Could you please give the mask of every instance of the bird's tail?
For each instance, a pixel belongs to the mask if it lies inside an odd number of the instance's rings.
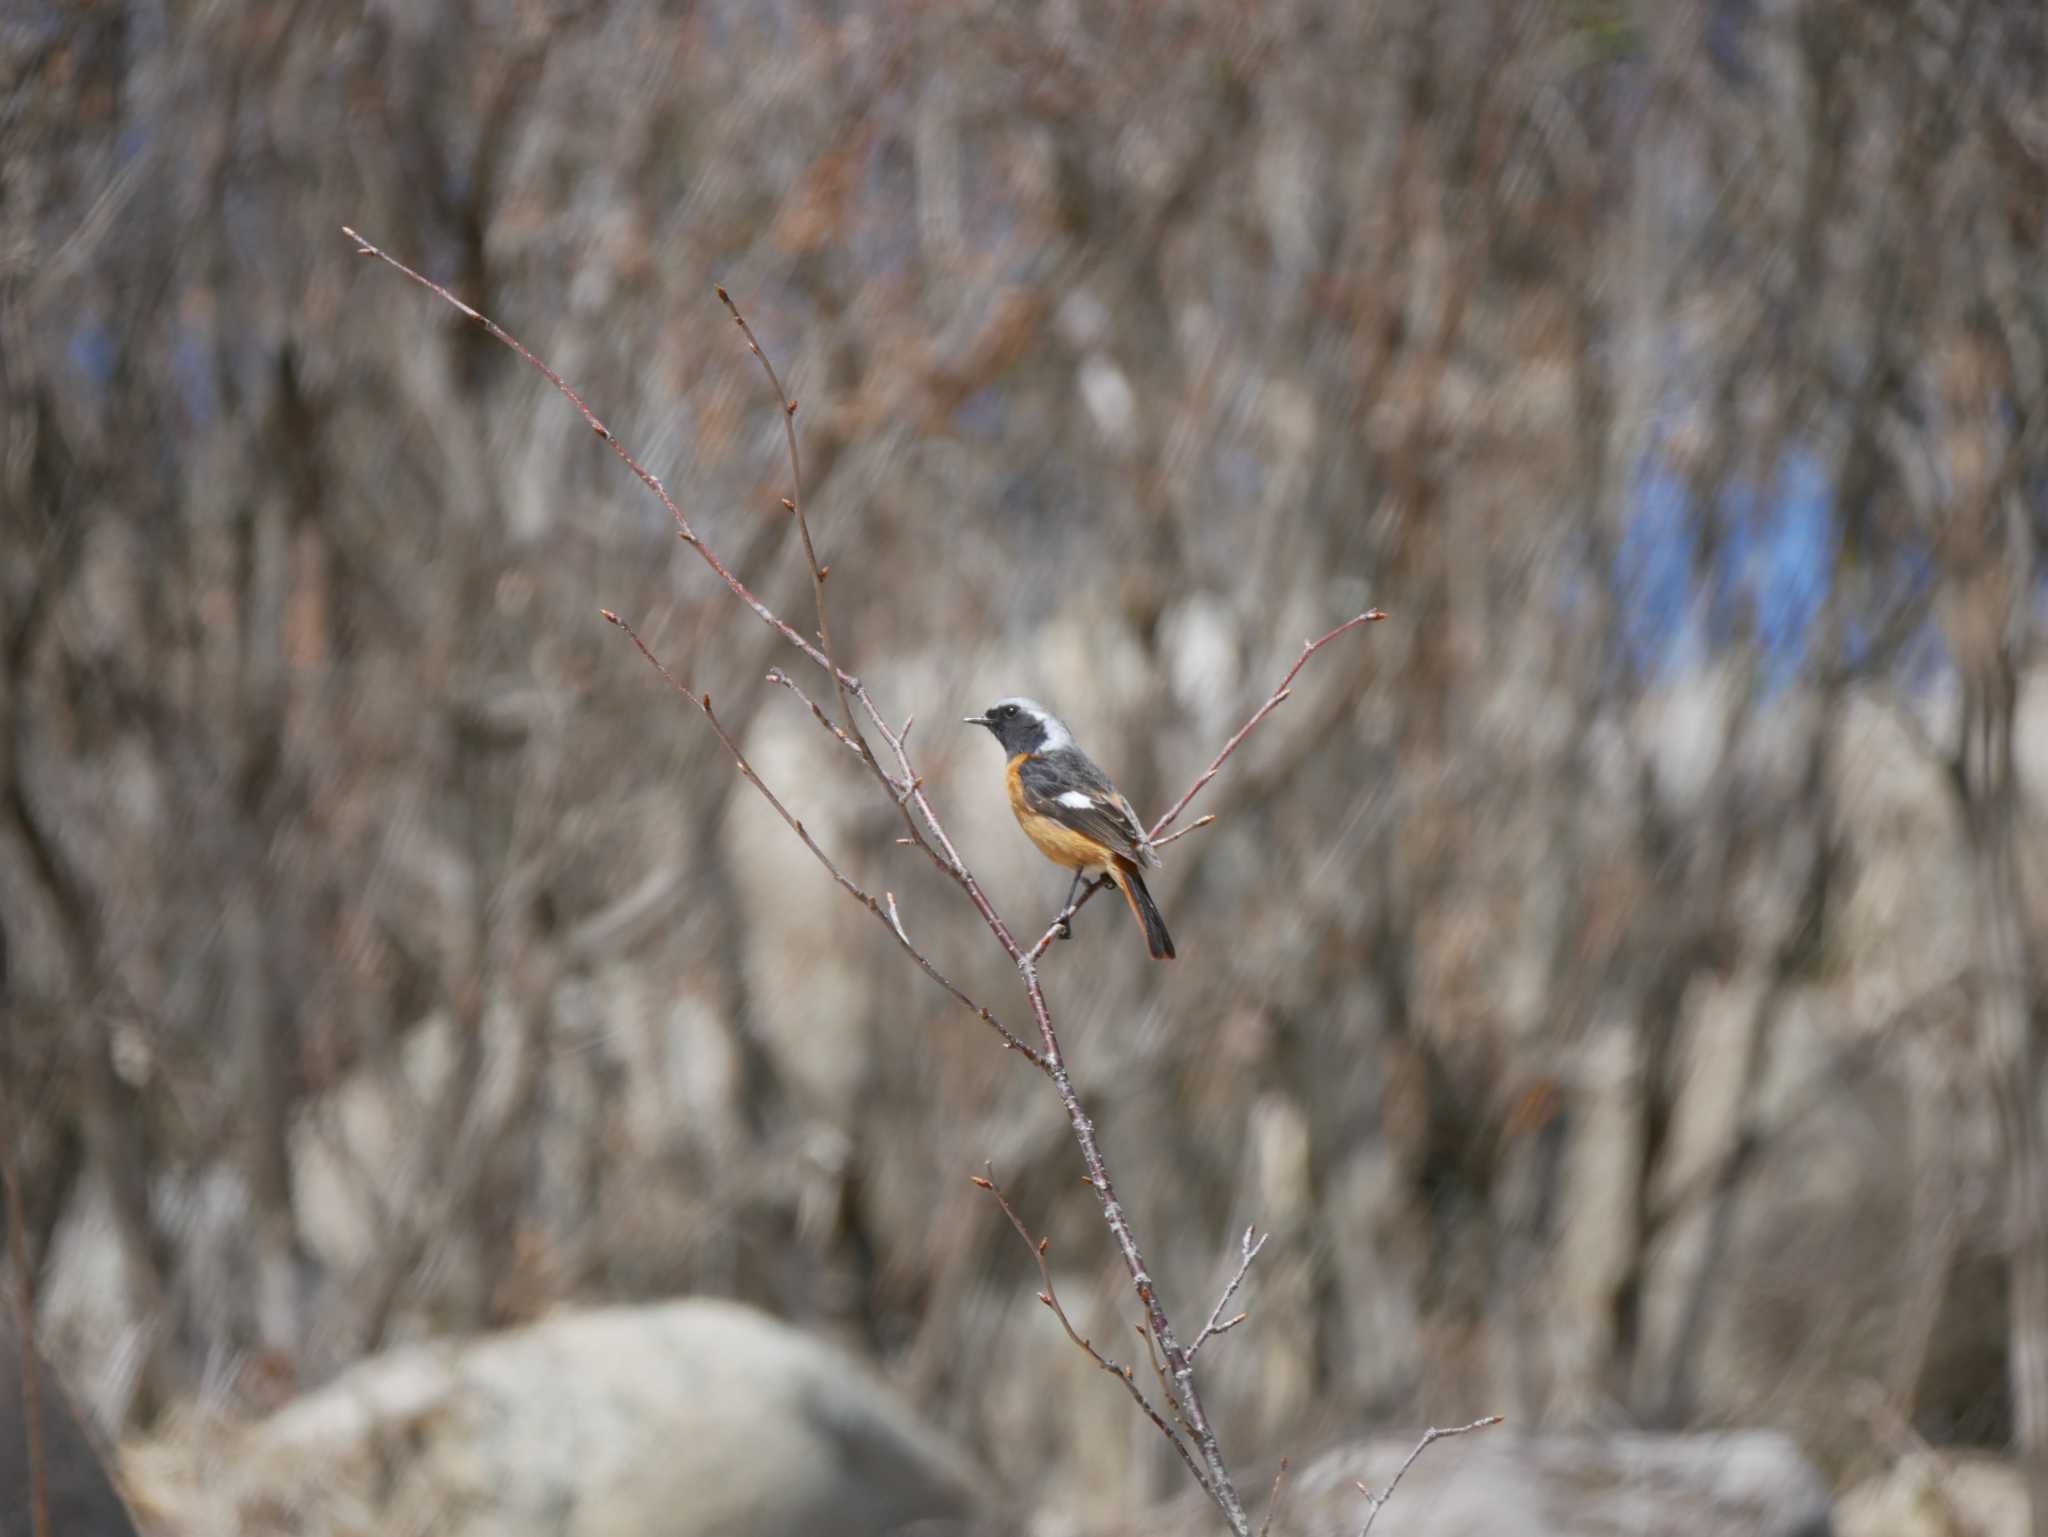
[[[1119,858],[1111,868],[1112,876],[1144,933],[1150,955],[1155,959],[1172,959],[1177,954],[1161,914],[1135,864]]]

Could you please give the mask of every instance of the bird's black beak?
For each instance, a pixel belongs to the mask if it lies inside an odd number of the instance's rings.
[[[993,729],[992,724],[985,715],[963,717],[963,723]]]

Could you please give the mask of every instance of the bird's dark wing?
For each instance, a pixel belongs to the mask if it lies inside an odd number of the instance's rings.
[[[1069,827],[1141,865],[1156,865],[1158,859],[1134,810],[1107,777],[1086,755],[1073,748],[1062,748],[1052,752],[1028,757],[1018,766],[1018,780],[1029,809]]]

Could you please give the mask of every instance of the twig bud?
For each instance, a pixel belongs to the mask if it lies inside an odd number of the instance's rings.
[[[1041,1257],[1049,1250],[1049,1237],[1042,1237],[1037,1246],[1037,1251]]]
[[[732,302],[726,289],[721,285],[714,285],[714,291],[719,300],[729,306]]]
[[[971,1176],[971,1182],[977,1187],[984,1190],[993,1190],[993,1184],[990,1179],[980,1176]]]
[[[1049,1307],[1053,1306],[1051,1297],[1046,1291],[1041,1291],[1036,1294],[1041,1303]]]

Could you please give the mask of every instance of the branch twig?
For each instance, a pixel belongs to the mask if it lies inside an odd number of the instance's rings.
[[[1193,832],[1201,830],[1213,824],[1218,818],[1213,814],[1205,814],[1187,827],[1180,829],[1154,841],[1153,846],[1155,850],[1188,835]]]
[[[1302,650],[1277,687],[1224,746],[1183,795],[1152,825],[1148,835],[1155,848],[1208,824],[1214,817],[1204,817],[1180,833],[1162,836],[1250,734],[1275,709],[1290,696],[1292,682],[1312,655],[1340,636],[1361,625],[1387,618],[1384,612],[1374,607],[1305,642]],[[1073,917],[1107,881],[1098,879],[1085,887],[1058,917],[1028,954],[1033,962],[1043,955]]]
[[[611,610],[600,610],[604,619],[624,632],[647,661],[677,694],[699,709],[743,775],[755,787],[839,885],[877,917],[924,972],[998,1034],[1006,1048],[1023,1056],[1042,1072],[1050,1071],[1045,1058],[1001,1024],[991,1012],[955,985],[909,939],[894,911],[893,897],[887,912],[879,901],[845,874],[753,769],[741,749],[713,712],[709,694],[698,695],[683,684],[647,646],[632,625]]]
[[[1147,1354],[1162,1394],[1175,1421],[1184,1431],[1193,1434],[1181,1412],[1172,1387],[1167,1378],[1166,1369],[1156,1342],[1141,1319],[1134,1324],[1135,1331],[1145,1345]]]
[[[822,708],[806,694],[798,684],[779,668],[773,668],[765,676],[767,681],[786,688],[802,702],[822,727],[826,730],[842,745],[857,756],[865,757],[862,746],[840,726],[832,720]]]
[[[985,1164],[986,1176],[971,1176],[972,1183],[992,1196],[1024,1243],[1031,1249],[1041,1276],[1043,1290],[1038,1293],[1039,1300],[1055,1315],[1070,1340],[1100,1368],[1120,1382],[1149,1419],[1174,1448],[1198,1484],[1214,1499],[1215,1493],[1202,1469],[1196,1464],[1185,1442],[1166,1422],[1136,1385],[1132,1370],[1104,1356],[1089,1340],[1077,1331],[1058,1300],[1045,1258],[1050,1240],[1033,1237],[993,1177],[992,1166]],[[1177,1420],[1180,1416],[1169,1392],[1167,1401]]]
[[[798,402],[787,394],[773,365],[726,289],[721,285],[714,290],[762,368],[776,396],[784,430],[792,481],[791,495],[782,503],[796,520],[812,586],[825,665],[834,682],[844,726],[857,743],[862,756],[872,762],[873,755],[860,734],[835,655],[829,627],[825,589],[828,568],[819,563],[806,517],[798,442],[793,425]]]
[[[1282,1456],[1274,1480],[1266,1515],[1260,1527],[1259,1537],[1269,1537],[1270,1530],[1277,1511],[1283,1481],[1289,1468],[1289,1458]]]
[[[1187,1358],[1192,1362],[1206,1340],[1227,1332],[1246,1320],[1249,1314],[1242,1312],[1223,1320],[1224,1313],[1240,1289],[1252,1265],[1265,1245],[1271,1234],[1259,1235],[1254,1242],[1254,1227],[1248,1226],[1241,1241],[1241,1257],[1236,1271],[1226,1286],[1207,1322],[1187,1349]]]
[[[1443,1428],[1431,1427],[1423,1435],[1383,1490],[1375,1494],[1362,1483],[1356,1484],[1369,1506],[1368,1513],[1358,1537],[1367,1537],[1382,1510],[1391,1498],[1401,1480],[1426,1449],[1439,1440],[1471,1433],[1502,1424],[1503,1416],[1490,1415],[1461,1426]]]
[[[1196,796],[1216,775],[1228,759],[1261,721],[1289,697],[1293,680],[1316,651],[1352,629],[1387,617],[1383,611],[1374,607],[1338,625],[1319,637],[1306,641],[1301,652],[1276,689],[1220,751],[1189,789],[1151,828],[1149,835],[1156,846],[1160,836],[1179,816]]]

